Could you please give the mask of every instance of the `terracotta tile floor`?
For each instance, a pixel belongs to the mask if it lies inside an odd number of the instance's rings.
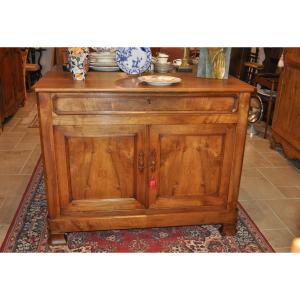
[[[300,171],[278,153],[269,147],[269,141],[256,136],[252,138],[247,138],[239,200],[254,221],[267,238],[275,250],[279,252],[289,252],[292,239],[296,236],[300,237]],[[14,215],[33,170],[40,155],[39,133],[37,128],[28,128],[36,113],[35,97],[32,93],[28,98],[28,101],[5,126],[3,131],[0,135],[0,245],[3,240],[9,225]]]

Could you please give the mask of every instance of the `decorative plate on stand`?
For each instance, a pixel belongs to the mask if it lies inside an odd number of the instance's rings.
[[[140,74],[148,70],[149,70],[151,63],[152,56],[150,48],[140,47],[130,47],[126,48],[118,48],[116,52],[116,60],[118,65],[120,69],[128,74]]]

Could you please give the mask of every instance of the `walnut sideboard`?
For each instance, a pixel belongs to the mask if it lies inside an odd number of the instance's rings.
[[[226,80],[201,79],[192,74],[175,74],[183,80],[177,86],[153,87],[139,83],[137,77],[118,72],[114,73],[89,73],[86,81],[72,81],[71,74],[64,72],[50,72],[36,84],[35,90],[38,95],[38,105],[48,204],[49,241],[52,245],[65,243],[65,232],[82,231],[205,224],[222,224],[223,232],[232,234],[236,228],[237,209],[236,211],[245,142],[250,93],[253,91],[253,87],[233,77]]]

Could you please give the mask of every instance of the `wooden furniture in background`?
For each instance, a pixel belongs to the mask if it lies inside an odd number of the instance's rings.
[[[263,65],[255,62],[251,62],[247,61],[248,62],[244,62],[244,66],[246,70],[246,75],[245,81],[250,84],[253,85],[255,84],[255,79],[256,77],[263,69],[264,68]]]
[[[25,71],[26,73],[25,75],[27,82],[28,87],[29,91],[32,85],[31,80],[31,74],[29,73],[34,73],[40,71],[40,67],[39,64],[35,63],[26,63],[25,66]]]
[[[53,62],[52,64],[53,66],[58,65],[62,65],[62,66],[67,64],[68,60],[67,49],[69,48],[54,48]]]
[[[249,59],[251,48],[231,48],[231,54],[229,70],[229,74],[238,78],[239,79],[244,79],[245,75],[244,73],[245,71],[244,63]]]
[[[23,71],[22,58],[19,49],[15,48],[0,48],[0,113],[0,124],[3,124],[4,120],[8,117],[12,116],[25,101],[24,94],[23,75]]]
[[[46,50],[46,48],[36,47],[34,48],[27,48],[28,50],[28,55],[26,63],[26,69],[27,73],[26,74],[28,85],[28,89],[30,89],[33,84],[39,80],[42,76],[42,64],[41,62],[43,54]]]
[[[234,76],[249,83],[254,84],[255,80],[255,75],[261,72],[266,73],[276,73],[277,66],[278,62],[284,48],[263,48],[264,50],[265,57],[261,65],[258,61],[259,48],[231,48],[231,56],[229,74]]]
[[[284,52],[284,67],[281,73],[278,88],[278,93],[276,101],[274,115],[272,125],[272,146],[275,146],[276,143],[280,144],[288,158],[300,160],[300,82],[300,48],[286,48]]]
[[[74,82],[70,73],[58,72],[50,72],[36,84],[35,89],[38,95],[38,106],[42,147],[46,177],[49,218],[50,243],[55,244],[65,243],[64,233],[75,231],[87,231],[126,228],[153,227],[201,224],[223,224],[223,232],[230,234],[235,233],[237,213],[236,209],[246,133],[250,93],[254,91],[253,87],[232,77],[227,80],[211,80],[198,78],[193,74],[175,74],[183,80],[178,86],[152,87],[139,83],[138,79],[120,72],[112,73],[89,73],[86,82]]]
[[[248,53],[248,57],[246,61],[243,62],[243,77],[241,77],[241,79],[250,84],[253,85],[255,84],[255,77],[259,72],[263,70],[263,65],[257,62],[258,58],[259,48],[251,48],[250,52]]]
[[[15,93],[15,97],[18,104],[18,107],[23,106],[25,101],[26,101],[26,86],[24,86],[24,75],[23,68],[24,70],[24,65],[22,57],[20,50],[20,48],[15,48],[11,51],[13,51],[12,63],[16,64],[15,65],[14,69],[15,69],[14,73],[15,79],[14,78]]]
[[[283,52],[283,48],[266,48],[266,47],[264,48],[265,58],[263,62],[264,67],[263,72],[266,73],[275,73],[277,72],[278,64],[280,58]]]
[[[26,64],[28,53],[28,49],[19,49],[19,51],[22,63],[22,72],[23,90],[24,96],[23,96],[26,102],[27,97],[26,78]]]
[[[265,138],[267,137],[267,133],[269,125],[270,124],[273,105],[275,102],[276,97],[274,92],[277,91],[279,76],[278,74],[268,73],[262,73],[255,76],[255,83],[261,85],[261,86],[270,90],[270,95],[267,95],[263,93],[262,94],[258,88],[257,92],[261,97],[262,95],[262,100],[266,99],[267,105],[267,110],[265,126],[264,137]]]
[[[4,115],[5,117],[4,108],[4,102],[3,89],[3,85],[0,79],[0,126],[3,132],[3,126],[5,118]]]

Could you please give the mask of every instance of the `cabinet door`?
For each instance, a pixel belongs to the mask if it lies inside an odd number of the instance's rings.
[[[225,207],[227,202],[227,194],[229,186],[234,147],[234,137],[235,125],[231,124],[204,124],[202,125],[183,125],[151,126],[150,130],[149,191],[149,206],[153,208],[171,208],[212,207]]]
[[[139,125],[125,126],[113,125],[106,125],[94,126],[54,126],[54,135],[59,189],[60,205],[63,213],[107,211],[144,208],[145,196],[145,172],[144,168],[145,144],[145,133],[146,127]]]

